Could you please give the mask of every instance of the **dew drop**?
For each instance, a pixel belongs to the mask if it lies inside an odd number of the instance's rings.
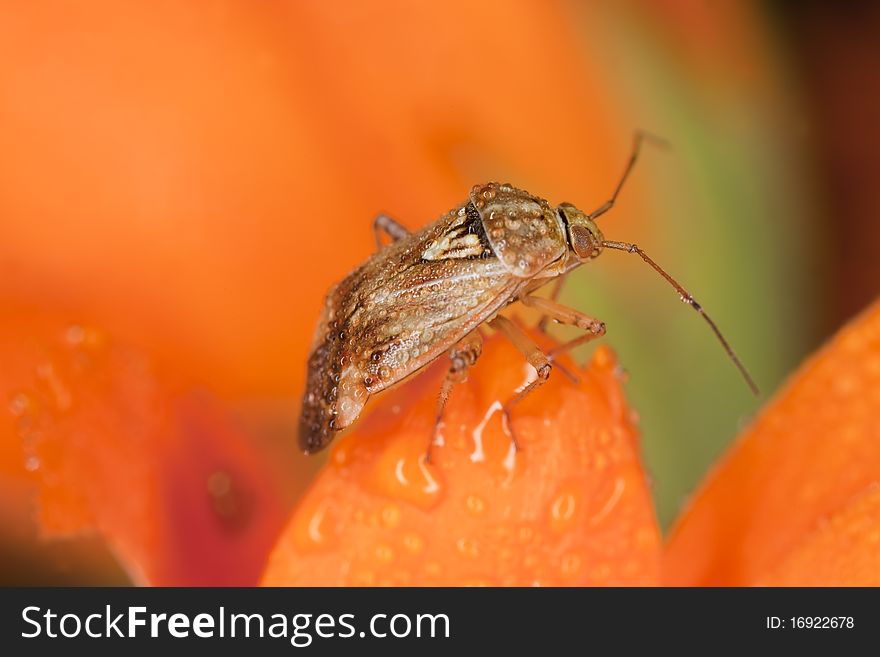
[[[207,482],[208,493],[215,497],[219,497],[228,494],[231,489],[231,480],[229,476],[226,472],[218,471],[210,475]]]
[[[352,575],[350,581],[352,586],[373,586],[376,582],[376,577],[374,572],[365,570],[363,571],[358,571]]]
[[[53,401],[55,409],[60,412],[64,412],[70,409],[72,405],[72,396],[68,387],[62,379],[59,374],[53,363],[47,362],[38,366],[36,370],[37,377],[48,390]]]
[[[11,414],[16,417],[21,417],[33,407],[33,402],[30,396],[24,393],[16,393],[11,399],[8,407]]]
[[[389,545],[382,544],[377,546],[375,552],[375,556],[377,560],[383,563],[390,563],[394,558],[394,553],[393,549]]]
[[[621,478],[616,478],[613,490],[603,505],[589,520],[589,525],[595,525],[599,523],[609,515],[614,509],[621,498],[625,488],[625,481]]]
[[[611,573],[611,569],[606,563],[601,563],[596,566],[591,570],[590,575],[593,580],[599,582],[607,580],[607,579]]]
[[[468,495],[465,500],[465,506],[468,512],[474,515],[480,515],[485,511],[486,505],[484,500],[480,497],[476,495]]]
[[[383,508],[380,515],[382,523],[386,528],[393,528],[398,525],[400,518],[400,511],[398,507],[393,505],[388,505]]]
[[[442,567],[438,562],[434,561],[430,561],[425,564],[424,569],[427,575],[434,577],[439,576],[442,572]]]
[[[479,555],[479,547],[477,543],[473,538],[461,537],[456,542],[456,548],[461,555],[473,559],[477,558]]]
[[[558,523],[563,523],[567,524],[574,516],[577,506],[577,501],[575,497],[572,493],[564,493],[556,498],[552,503],[551,508],[551,517]]]
[[[86,335],[85,329],[79,325],[70,325],[65,332],[65,341],[71,346],[75,347],[80,345],[84,342]]]
[[[413,533],[409,533],[404,536],[403,541],[404,548],[413,553],[418,553],[422,551],[424,547],[424,541],[421,536]]]
[[[486,458],[483,446],[483,432],[491,417],[497,412],[503,410],[503,406],[500,401],[495,400],[487,410],[482,419],[472,431],[472,436],[474,444],[474,450],[470,456],[471,462],[484,462]]]
[[[581,565],[581,559],[577,554],[571,553],[567,553],[562,558],[560,564],[560,570],[563,576],[568,577],[573,577],[579,572]]]

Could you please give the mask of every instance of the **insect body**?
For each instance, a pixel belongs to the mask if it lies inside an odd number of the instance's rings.
[[[555,302],[558,285],[551,300],[530,295],[553,278],[561,282],[566,273],[610,248],[636,253],[663,275],[707,321],[754,390],[755,386],[711,320],[689,294],[635,245],[605,240],[594,219],[611,208],[634,163],[643,137],[640,133],[624,175],[611,199],[589,215],[566,203],[554,208],[546,201],[508,184],[490,183],[474,186],[465,202],[414,234],[384,215],[375,221],[379,251],[330,290],[312,344],[299,428],[300,447],[307,453],[317,452],[356,420],[370,396],[396,383],[448,352],[452,362],[438,402],[438,423],[449,392],[479,357],[481,342],[478,326],[486,322],[510,338],[536,369],[539,377],[513,397],[503,409],[508,420],[511,407],[550,376],[551,361],[517,325],[497,313],[518,300],[561,322],[578,326],[587,332],[569,347],[604,334],[604,323]],[[388,233],[393,241],[382,248],[378,232]]]

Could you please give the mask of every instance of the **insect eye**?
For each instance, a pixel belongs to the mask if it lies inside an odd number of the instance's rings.
[[[570,232],[571,246],[579,258],[585,259],[593,256],[595,249],[592,236],[589,230],[582,226],[575,225],[570,228]]]

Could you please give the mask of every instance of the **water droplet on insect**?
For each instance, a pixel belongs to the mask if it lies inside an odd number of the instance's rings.
[[[29,455],[25,460],[25,469],[30,472],[34,472],[40,468],[41,464],[40,458],[34,455]]]

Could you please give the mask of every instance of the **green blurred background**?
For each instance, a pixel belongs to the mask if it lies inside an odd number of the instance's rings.
[[[761,398],[754,399],[703,322],[678,302],[673,291],[636,258],[610,251],[572,276],[562,300],[606,320],[609,338],[624,365],[638,363],[626,387],[641,420],[645,458],[651,472],[659,518],[666,529],[715,459],[807,354],[879,292],[880,279],[874,248],[880,242],[878,181],[880,94],[880,13],[876,4],[803,2],[754,3],[750,21],[713,34],[689,12],[697,3],[710,15],[714,3],[678,2],[676,15],[655,16],[632,5],[611,11],[600,41],[607,54],[615,91],[627,97],[631,124],[659,132],[674,145],[670,153],[646,148],[628,187],[647,187],[650,200],[637,221],[622,195],[618,208],[600,220],[607,238],[637,242],[687,288],[714,318],[762,388]]]

